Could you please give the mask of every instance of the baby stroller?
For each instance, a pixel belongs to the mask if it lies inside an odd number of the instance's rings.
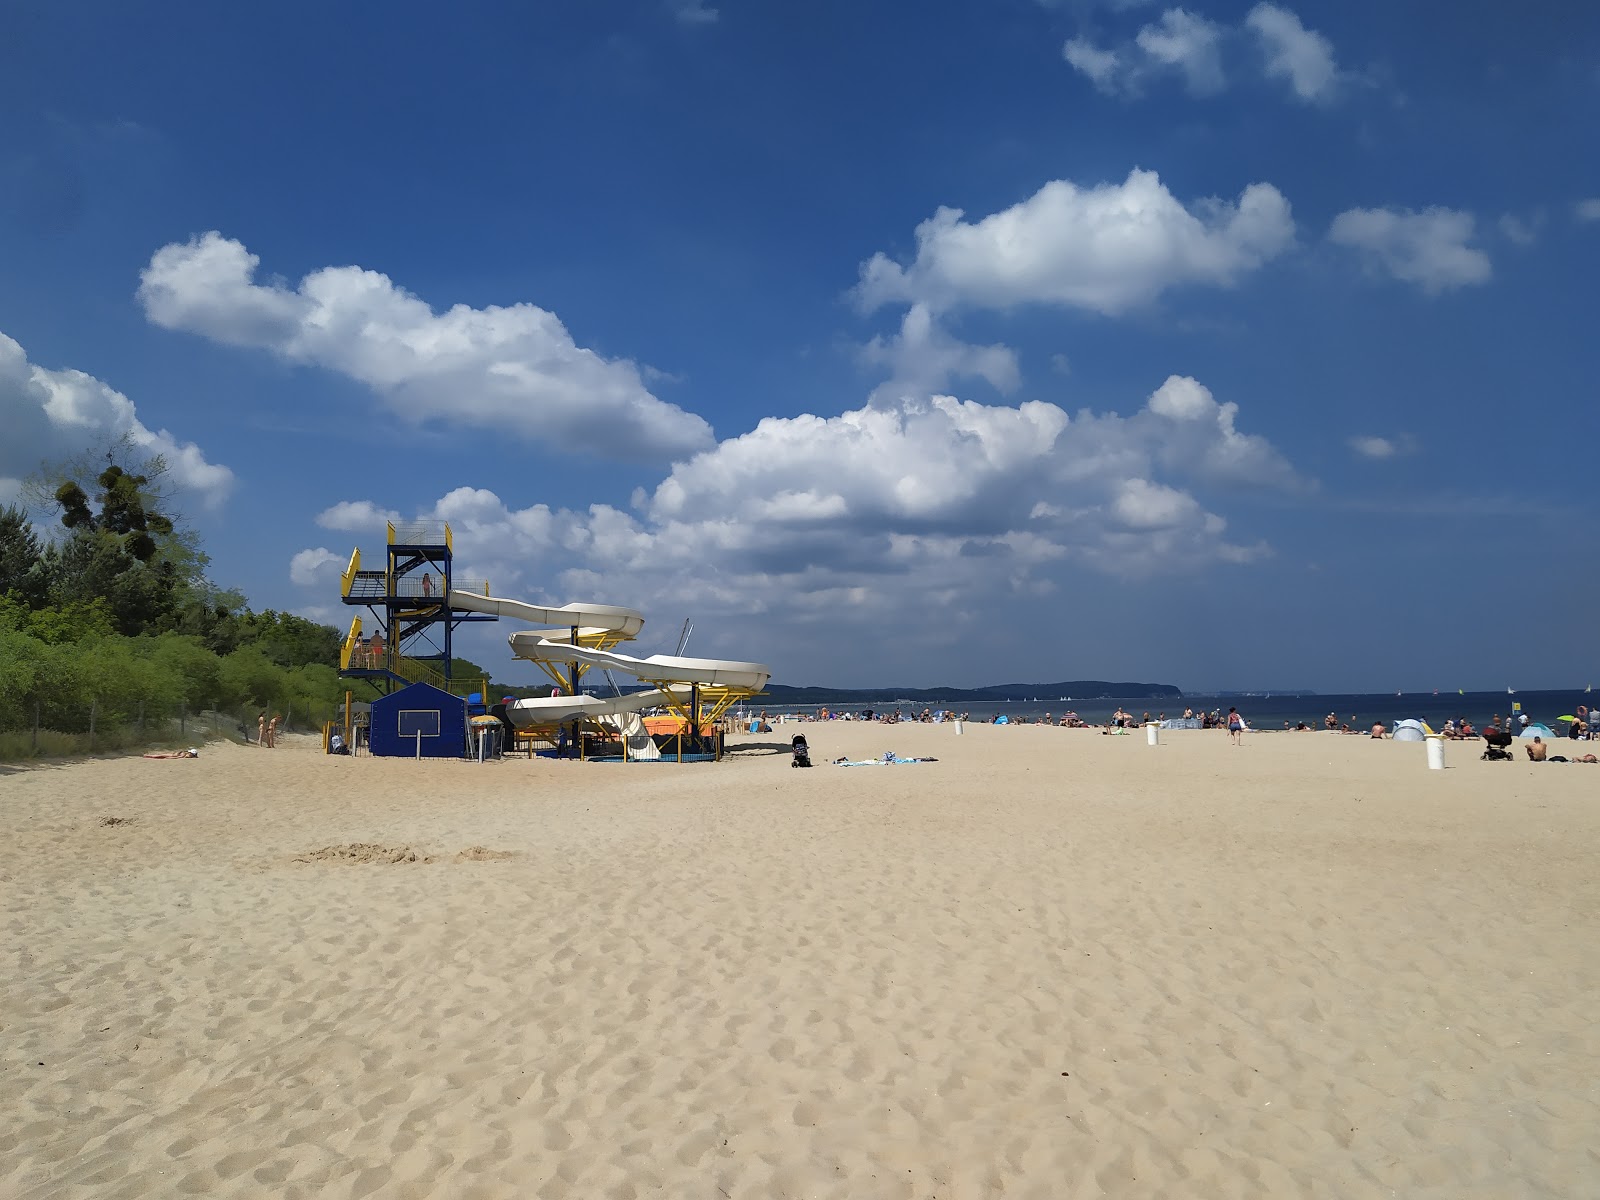
[[[813,765],[811,761],[808,744],[804,735],[798,734],[793,737],[791,745],[792,755],[791,768],[809,768]]]
[[[1512,742],[1512,735],[1507,731],[1491,728],[1483,732],[1483,738],[1486,744],[1486,748],[1482,756],[1483,760],[1511,760],[1513,756],[1509,752],[1508,748]]]

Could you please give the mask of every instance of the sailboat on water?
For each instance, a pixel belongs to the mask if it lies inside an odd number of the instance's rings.
[[[1514,690],[1508,686],[1507,691],[1507,695],[1514,695],[1516,694]]]

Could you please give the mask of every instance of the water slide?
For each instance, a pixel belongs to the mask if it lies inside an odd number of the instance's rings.
[[[617,697],[576,696],[523,699],[508,707],[508,715],[516,727],[551,726],[580,717],[605,718],[686,699],[692,685],[759,692],[770,678],[770,668],[759,663],[662,655],[639,658],[580,643],[612,644],[636,637],[645,620],[640,612],[617,606],[577,603],[554,608],[451,589],[448,595],[449,607],[558,628],[520,631],[508,639],[515,655],[533,662],[574,664],[624,672],[658,686],[650,690]],[[576,628],[579,644],[571,639]]]

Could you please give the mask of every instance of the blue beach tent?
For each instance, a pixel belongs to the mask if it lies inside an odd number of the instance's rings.
[[[372,702],[370,720],[370,752],[377,756],[412,757],[418,754],[426,758],[460,758],[466,752],[467,704],[463,699],[420,681]]]

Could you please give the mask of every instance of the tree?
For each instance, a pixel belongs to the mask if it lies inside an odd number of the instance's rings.
[[[161,455],[144,457],[142,450],[125,435],[103,453],[104,465],[93,476],[93,495],[81,484],[95,469],[88,457],[41,467],[24,490],[37,501],[58,508],[68,536],[57,546],[46,549],[39,560],[47,583],[45,602],[58,605],[84,603],[101,596],[107,601],[117,631],[130,636],[172,628],[189,592],[203,585],[206,559],[193,533],[178,530],[174,517],[163,511],[168,501],[160,482],[169,471]]]
[[[26,511],[14,504],[0,509],[0,596],[14,593],[28,607],[37,607],[45,602],[48,591],[48,582],[42,563],[43,547],[29,520]]]

